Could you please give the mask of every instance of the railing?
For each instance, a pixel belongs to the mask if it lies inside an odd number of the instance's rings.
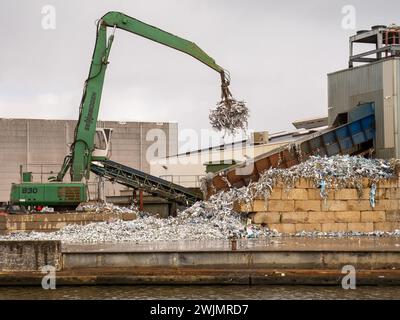
[[[22,171],[31,172],[32,174],[32,181],[37,182],[44,183],[49,182],[48,178],[51,176],[56,176],[60,169],[63,164],[47,164],[30,163],[22,165]],[[88,188],[89,194],[90,199],[97,199],[99,195],[98,193],[99,183],[98,178],[99,177],[95,176],[91,178],[91,180],[86,182]],[[64,181],[69,181],[69,175],[67,175]]]
[[[48,181],[47,177],[57,175],[61,167],[61,164],[39,164],[29,163],[22,166],[23,170],[21,171],[32,172],[32,175],[33,181],[39,182],[39,179],[41,183],[46,182]],[[37,177],[39,178],[34,178]]]
[[[161,175],[160,178],[161,178],[168,181],[188,188],[200,188],[201,184],[201,179],[206,175]]]
[[[385,53],[385,57],[392,56],[399,56],[400,54],[400,45],[396,44],[391,44],[393,45],[389,45],[373,50],[350,56],[349,61],[349,68],[353,67],[353,62],[371,63],[376,61],[381,60],[382,53]],[[368,57],[372,55],[376,55],[376,57]]]

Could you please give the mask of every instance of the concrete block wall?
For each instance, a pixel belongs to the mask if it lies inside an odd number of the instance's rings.
[[[103,213],[85,212],[73,213],[69,212],[69,213],[56,214],[52,213],[45,213],[25,215],[4,215],[0,216],[0,234],[5,234],[13,232],[29,232],[33,231],[48,232],[56,231],[68,225],[84,225],[95,222],[99,222],[113,220],[121,220],[128,221],[136,219],[136,213],[130,213],[106,212]]]
[[[286,190],[281,182],[274,188],[268,200],[256,199],[252,205],[236,204],[236,209],[242,212],[247,212],[253,223],[265,225],[284,234],[294,234],[302,231],[339,232],[351,232],[393,231],[400,228],[400,182],[399,178],[383,181],[377,184],[375,200],[375,207],[372,207],[369,200],[371,183],[367,179],[363,180],[362,194],[360,196],[356,188],[327,189],[328,199],[322,199],[320,195],[320,189],[315,187],[313,181],[301,178],[295,185],[293,189]]]

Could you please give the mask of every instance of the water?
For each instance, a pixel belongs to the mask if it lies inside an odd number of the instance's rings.
[[[108,300],[122,299],[126,300],[131,299],[210,299],[214,300],[225,299],[263,299],[267,300],[286,299],[380,299],[400,299],[400,287],[396,286],[381,287],[371,286],[367,286],[359,287],[354,290],[345,290],[337,286],[82,286],[66,287],[58,287],[54,290],[45,290],[40,287],[0,287],[0,299],[102,299],[110,299]]]

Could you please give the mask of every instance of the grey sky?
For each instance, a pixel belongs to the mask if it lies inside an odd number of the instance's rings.
[[[247,101],[251,112],[250,129],[276,131],[290,128],[292,120],[327,114],[326,73],[347,67],[348,49],[348,36],[356,31],[341,28],[342,5],[350,4],[356,7],[357,29],[366,29],[372,25],[398,22],[399,1],[372,2],[362,1],[323,1],[319,0],[299,1],[180,0],[110,1],[2,0],[0,4],[0,37],[1,41],[0,66],[0,117],[67,119],[77,119],[83,84],[87,75],[95,39],[95,21],[109,10],[116,10],[195,42],[222,66],[230,71],[232,76],[232,91],[235,97]],[[112,50],[104,88],[100,116],[101,120],[150,121],[177,121],[180,128],[210,128],[208,121],[208,109],[214,106],[220,95],[218,74],[192,58],[181,53],[125,32],[118,29]],[[41,26],[41,7],[47,3],[56,7],[57,30],[43,30]]]

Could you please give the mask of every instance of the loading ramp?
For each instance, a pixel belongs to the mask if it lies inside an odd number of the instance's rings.
[[[192,192],[184,187],[133,168],[124,165],[110,160],[100,161],[92,162],[91,167],[91,171],[97,175],[103,177],[111,182],[115,182],[134,189],[142,190],[151,195],[163,198],[181,205],[187,206],[193,204],[201,199],[198,194]]]

